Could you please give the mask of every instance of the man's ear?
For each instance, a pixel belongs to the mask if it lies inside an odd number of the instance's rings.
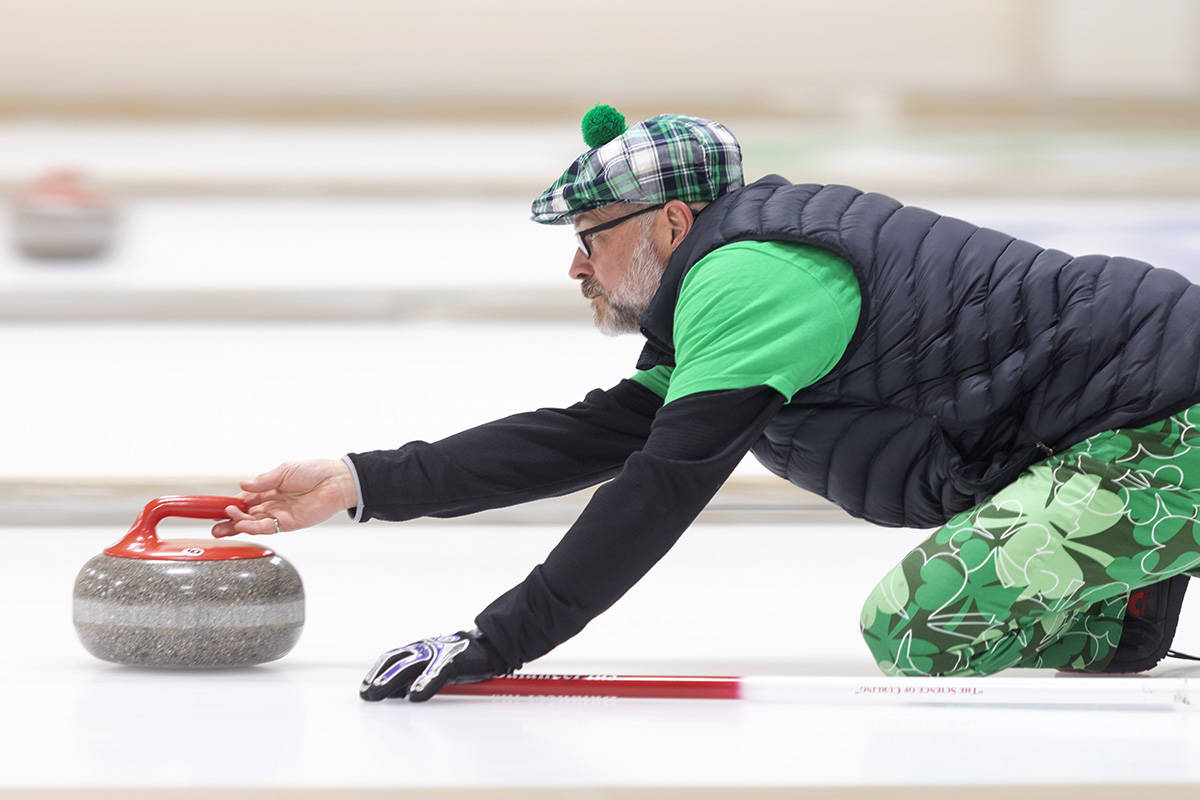
[[[679,246],[690,231],[694,223],[694,216],[692,211],[684,202],[677,200],[671,200],[664,206],[670,236],[669,245],[671,253]]]

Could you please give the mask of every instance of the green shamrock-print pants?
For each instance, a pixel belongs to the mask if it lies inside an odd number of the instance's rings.
[[[1104,431],[1057,455],[1029,467],[1016,481],[973,509],[958,514],[904,558],[869,595],[861,615],[862,634],[881,669],[889,675],[986,675],[1011,667],[1101,669],[1110,661],[1119,640],[1130,591],[1193,570],[1200,573],[1200,404],[1145,428]]]

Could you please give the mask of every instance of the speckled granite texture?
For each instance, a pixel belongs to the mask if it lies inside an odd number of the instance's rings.
[[[255,664],[277,659],[287,654],[297,642],[304,622],[304,592],[298,572],[280,556],[222,561],[177,561],[119,558],[100,553],[85,564],[77,576],[74,592],[74,621],[77,634],[87,650],[98,658],[128,665],[176,667],[222,667]]]

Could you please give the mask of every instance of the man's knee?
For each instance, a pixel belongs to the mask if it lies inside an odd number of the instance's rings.
[[[860,632],[876,664],[884,674],[896,676],[947,676],[976,674],[972,660],[972,644],[964,635],[951,632],[930,623],[930,612],[914,600],[915,588],[910,586],[903,573],[903,565],[897,565],[867,596],[860,614]]]
[[[930,675],[935,667],[932,657],[935,647],[922,633],[926,616],[912,601],[908,584],[901,565],[896,565],[866,597],[860,615],[860,632],[877,666],[887,675]]]

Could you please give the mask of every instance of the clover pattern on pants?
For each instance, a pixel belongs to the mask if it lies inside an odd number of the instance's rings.
[[[1013,666],[1084,669],[1106,665],[1119,639],[1129,591],[1200,567],[1200,405],[1147,427],[1103,432],[1062,453],[1030,467],[1017,480],[980,505],[951,519],[894,567],[867,597],[860,621],[863,634],[882,671],[891,675],[983,675]]]

